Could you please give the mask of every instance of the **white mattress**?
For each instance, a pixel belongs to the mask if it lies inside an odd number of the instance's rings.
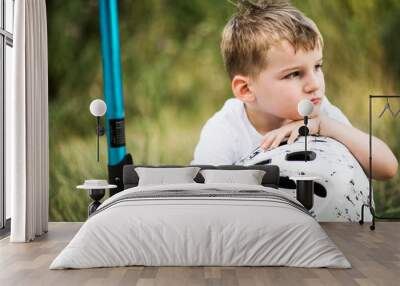
[[[222,184],[195,184],[189,184],[137,187],[126,190],[106,200],[100,207],[97,213],[89,218],[72,240],[50,265],[50,269],[106,267],[136,265],[155,266],[269,266],[318,267],[351,268],[350,264],[342,253],[330,239],[314,218],[310,216],[298,202],[278,190],[262,186]],[[216,196],[190,196],[190,192],[201,194],[229,193],[250,190],[266,192],[259,197],[252,197],[250,191],[248,195],[228,195],[224,197]],[[178,189],[189,194],[184,196],[179,193],[171,197],[134,197],[140,194],[154,194]]]

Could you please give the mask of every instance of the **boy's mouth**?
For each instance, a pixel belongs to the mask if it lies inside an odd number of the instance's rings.
[[[316,105],[320,103],[321,99],[319,98],[314,98],[310,100],[314,105]]]

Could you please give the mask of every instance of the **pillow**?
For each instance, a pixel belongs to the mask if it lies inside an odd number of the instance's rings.
[[[193,179],[195,178],[200,169],[199,167],[195,167],[161,168],[156,168],[137,167],[135,170],[139,177],[138,186],[153,185],[174,184],[195,183]]]
[[[204,178],[205,183],[231,183],[244,184],[257,185],[261,185],[262,179],[266,172],[262,170],[226,170],[210,169],[200,171],[200,172]]]

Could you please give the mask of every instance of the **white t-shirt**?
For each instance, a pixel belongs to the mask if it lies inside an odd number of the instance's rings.
[[[243,102],[235,98],[230,98],[225,103],[221,110],[215,113],[206,123],[202,129],[199,141],[195,149],[194,158],[190,164],[208,164],[215,165],[232,164],[244,157],[248,155],[261,144],[263,136],[254,127],[249,120],[246,113]],[[331,104],[325,96],[321,104],[321,112],[331,118],[343,123],[351,126],[350,122],[340,109]]]

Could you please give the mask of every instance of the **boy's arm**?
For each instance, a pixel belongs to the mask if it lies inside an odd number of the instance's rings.
[[[356,128],[339,122],[328,117],[329,116],[320,115],[320,134],[337,140],[344,144],[352,153],[359,162],[366,173],[369,174],[369,135]],[[392,151],[390,149],[383,141],[373,136],[372,137],[372,152],[373,150],[372,159],[372,174],[374,179],[381,180],[387,180],[393,177],[397,174],[398,162]]]
[[[320,114],[319,116],[310,119],[308,125],[310,134],[320,134],[334,139],[344,144],[358,161],[367,175],[369,172],[369,135],[345,123],[340,122],[325,115]],[[372,137],[373,162],[372,167],[373,167],[372,174],[373,179],[382,180],[387,180],[393,177],[397,174],[398,162],[396,158],[388,146],[382,141],[376,137]],[[264,135],[261,145],[261,149],[270,150],[276,148],[285,137],[288,137],[287,144],[292,144],[299,135],[297,130],[304,124],[302,119],[288,123],[277,129],[270,131]]]

